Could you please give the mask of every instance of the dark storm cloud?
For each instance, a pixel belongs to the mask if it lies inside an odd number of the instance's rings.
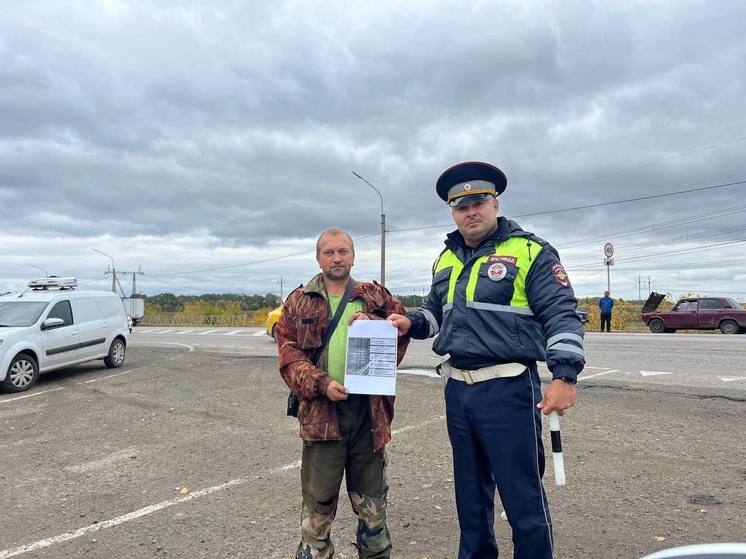
[[[146,2],[79,4],[49,2],[6,8],[0,26],[0,216],[5,234],[88,237],[104,235],[206,235],[218,246],[262,245],[279,238],[306,238],[333,222],[360,236],[378,230],[379,201],[375,192],[351,175],[354,169],[383,190],[390,229],[450,222],[448,211],[433,195],[433,181],[446,166],[463,159],[488,159],[505,168],[511,181],[502,208],[514,215],[744,179],[744,141],[635,169],[630,168],[745,135],[746,49],[741,25],[746,9],[741,2],[644,2],[376,3],[374,7],[330,3]],[[708,193],[523,220],[555,243],[732,204],[742,187]]]

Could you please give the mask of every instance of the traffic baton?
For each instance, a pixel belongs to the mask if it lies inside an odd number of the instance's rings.
[[[566,482],[565,475],[564,461],[563,457],[561,440],[559,415],[555,412],[553,412],[548,415],[551,440],[555,480],[556,486],[564,486]]]

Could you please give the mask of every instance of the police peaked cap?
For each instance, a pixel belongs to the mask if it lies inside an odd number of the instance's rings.
[[[499,168],[484,162],[471,161],[457,164],[449,168],[441,174],[436,183],[436,189],[438,196],[448,203],[455,199],[476,194],[492,194],[497,197],[507,188],[507,177]],[[469,181],[478,181],[473,186]]]

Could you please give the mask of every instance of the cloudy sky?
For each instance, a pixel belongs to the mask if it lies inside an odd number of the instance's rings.
[[[5,4],[0,22],[0,292],[17,289],[42,272],[79,277],[86,287],[107,288],[110,259],[90,249],[108,253],[120,271],[144,271],[137,284],[144,293],[279,292],[306,280],[317,271],[313,250],[315,235],[329,225],[343,226],[357,239],[356,278],[379,277],[380,197],[351,173],[357,171],[383,193],[386,220],[387,286],[397,293],[422,292],[428,285],[430,267],[453,223],[448,208],[434,195],[434,181],[443,169],[461,160],[482,159],[501,166],[510,180],[500,210],[558,247],[579,296],[597,296],[607,285],[602,248],[609,241],[617,248],[611,288],[615,296],[636,299],[641,286],[674,293],[721,293],[746,301],[746,39],[746,5],[741,0],[634,2],[333,2],[293,1],[255,2],[111,1],[43,1]]]

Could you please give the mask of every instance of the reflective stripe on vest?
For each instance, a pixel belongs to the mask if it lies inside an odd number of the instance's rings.
[[[518,269],[518,274],[514,281],[514,292],[509,306],[516,307],[529,307],[525,289],[525,284],[527,275],[533,262],[541,251],[544,246],[525,237],[512,237],[506,241],[494,245],[493,252],[478,258],[473,262],[466,288],[466,302],[474,302],[474,298],[481,265],[494,255],[511,257],[516,259],[516,265]],[[457,282],[464,268],[464,264],[460,261],[454,252],[449,249],[441,254],[433,269],[433,274],[446,269],[451,268],[446,304],[450,306],[453,302]]]

